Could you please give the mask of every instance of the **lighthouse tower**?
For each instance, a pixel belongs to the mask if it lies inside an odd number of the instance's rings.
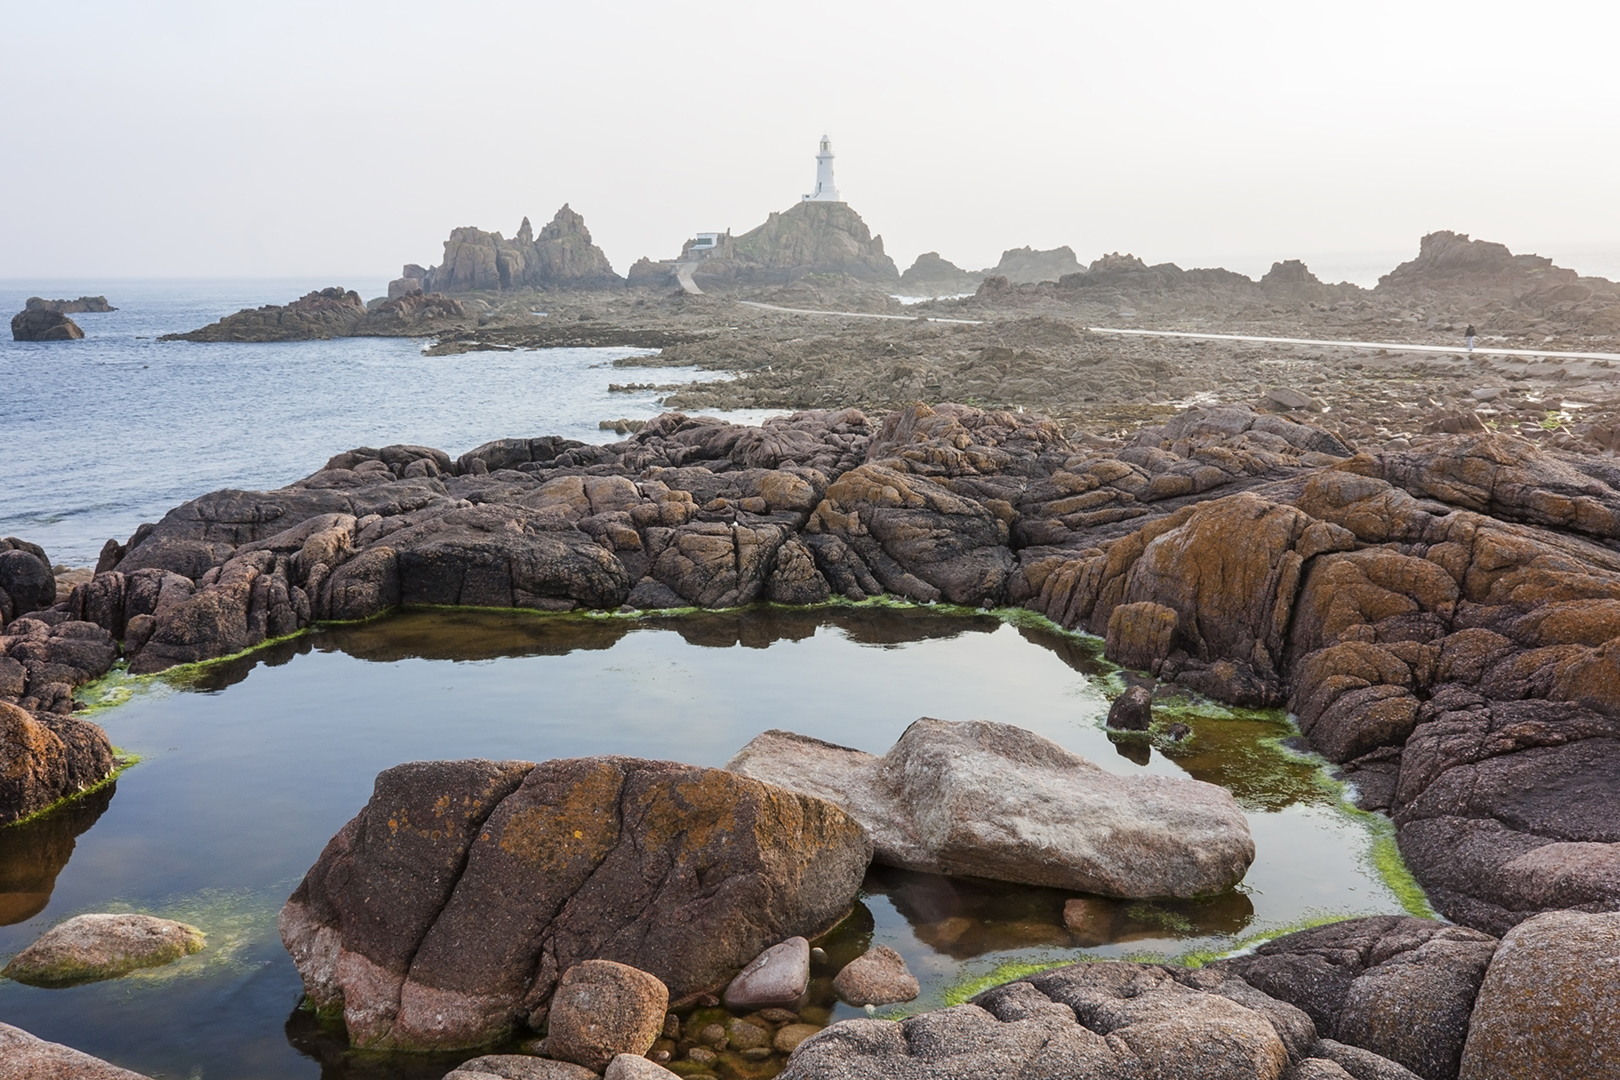
[[[831,148],[829,139],[825,134],[820,141],[820,148],[816,157],[817,163],[817,172],[814,192],[803,196],[803,201],[819,201],[836,202],[841,201],[834,182],[833,171],[833,163],[834,155]]]

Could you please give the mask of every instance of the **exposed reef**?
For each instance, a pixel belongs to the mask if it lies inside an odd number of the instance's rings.
[[[260,342],[313,340],[361,336],[414,336],[446,332],[471,323],[474,317],[460,301],[435,293],[412,292],[368,307],[354,291],[333,287],[311,292],[286,305],[270,305],[244,310],[191,332],[164,335],[160,340],[202,342]]]
[[[65,314],[86,313],[105,313],[119,310],[109,304],[105,296],[82,296],[75,300],[49,300],[37,296],[26,299],[25,310],[32,311],[36,310],[53,311]]]
[[[1620,475],[1606,458],[1558,453],[1506,435],[1433,435],[1410,447],[1358,452],[1331,430],[1238,406],[1188,411],[1124,440],[1073,436],[1035,415],[919,404],[873,421],[857,410],[800,413],[754,428],[666,413],[623,442],[598,447],[553,437],[495,440],[458,457],[414,445],[348,451],[308,478],[274,492],[219,491],[186,504],[104,552],[98,574],[52,611],[120,639],[136,673],[229,655],[321,620],[362,619],[405,605],[465,605],[567,610],[819,602],[833,595],[991,606],[1022,603],[1064,625],[1106,637],[1109,654],[1226,702],[1290,706],[1308,740],[1355,780],[1362,802],[1395,818],[1402,851],[1444,914],[1496,935],[1539,910],[1619,907],[1620,679],[1612,656],[1620,626]]]

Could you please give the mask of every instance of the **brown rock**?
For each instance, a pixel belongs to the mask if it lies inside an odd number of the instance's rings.
[[[619,1054],[607,1067],[603,1080],[672,1080],[677,1074],[644,1057],[628,1054]]]
[[[1521,923],[1504,936],[1486,972],[1472,1016],[1460,1069],[1461,1080],[1543,1080],[1553,1076],[1575,1080],[1613,1080],[1620,1057],[1620,1032],[1612,1021],[1620,1007],[1620,984],[1614,976],[1620,964],[1620,915],[1548,912]]]
[[[111,747],[104,732],[98,726],[67,716],[37,718],[21,707],[0,701],[0,824],[9,824],[32,815],[107,778],[115,768]]]
[[[1145,687],[1137,685],[1130,687],[1112,703],[1106,721],[1106,727],[1117,729],[1139,731],[1148,731],[1152,721],[1152,692]]]
[[[852,1005],[886,1005],[915,999],[920,992],[920,983],[909,971],[902,957],[891,948],[878,944],[845,966],[833,980],[833,986],[840,999]]]
[[[1156,673],[1172,650],[1178,616],[1174,609],[1149,601],[1120,605],[1114,608],[1108,619],[1105,655],[1123,667]]]
[[[718,770],[606,756],[545,763],[419,763],[383,772],[368,807],[334,839],[281,914],[282,935],[314,1002],[342,1005],[351,1040],[359,1045],[420,1048],[482,1045],[521,1022],[543,1025],[560,974],[587,960],[615,961],[651,973],[680,1002],[717,988],[766,945],[788,936],[823,933],[847,913],[871,856],[869,842],[857,824],[835,807]]]
[[[660,1034],[669,1001],[668,988],[654,976],[623,964],[593,959],[570,968],[562,975],[551,1003],[546,1048],[548,1056],[603,1071],[619,1054],[645,1055]]]
[[[822,1027],[814,1024],[798,1022],[786,1024],[775,1033],[772,1045],[777,1052],[791,1055],[804,1041],[823,1029]]]
[[[12,317],[11,326],[14,340],[34,342],[76,340],[84,338],[84,332],[66,315],[56,311],[30,308]]]
[[[509,1080],[595,1080],[598,1074],[592,1070],[572,1063],[525,1055],[511,1054],[498,1054],[478,1057],[464,1062],[445,1076],[444,1080],[482,1080],[491,1076]]]

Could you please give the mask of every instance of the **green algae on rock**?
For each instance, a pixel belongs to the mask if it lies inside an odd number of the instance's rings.
[[[120,977],[140,968],[159,967],[201,951],[206,945],[206,936],[194,926],[140,914],[88,914],[78,916],[52,929],[10,961],[0,975],[21,983],[43,987],[62,987]]]

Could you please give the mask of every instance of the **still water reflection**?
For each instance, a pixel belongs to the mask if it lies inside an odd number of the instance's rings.
[[[178,679],[102,684],[89,694],[130,700],[95,714],[118,745],[144,758],[110,790],[41,821],[0,834],[0,957],[20,949],[56,920],[81,911],[135,909],[185,919],[210,933],[209,950],[169,967],[106,983],[50,991],[0,982],[0,1019],[157,1077],[440,1077],[455,1058],[359,1058],[297,1009],[300,983],[274,932],[276,910],[332,834],[366,802],[375,773],[404,760],[459,757],[543,759],[614,752],[719,766],[759,731],[777,726],[881,754],[916,717],[980,718],[1024,725],[1118,773],[1189,774],[1230,787],[1248,812],[1260,854],[1243,885],[1222,897],[1187,902],[1087,902],[1063,918],[1071,894],[874,868],[846,936],[898,949],[924,984],[919,1007],[940,1003],[951,986],[1007,963],[1096,955],[1180,954],[1316,915],[1400,911],[1398,903],[1367,866],[1368,834],[1342,812],[1312,766],[1275,748],[1287,730],[1274,715],[1238,714],[1182,698],[1162,705],[1194,730],[1188,742],[1157,748],[1112,741],[1100,723],[1120,679],[1086,641],[1036,627],[915,608],[861,606],[808,611],[765,608],[647,620],[431,610],[311,635]]]

